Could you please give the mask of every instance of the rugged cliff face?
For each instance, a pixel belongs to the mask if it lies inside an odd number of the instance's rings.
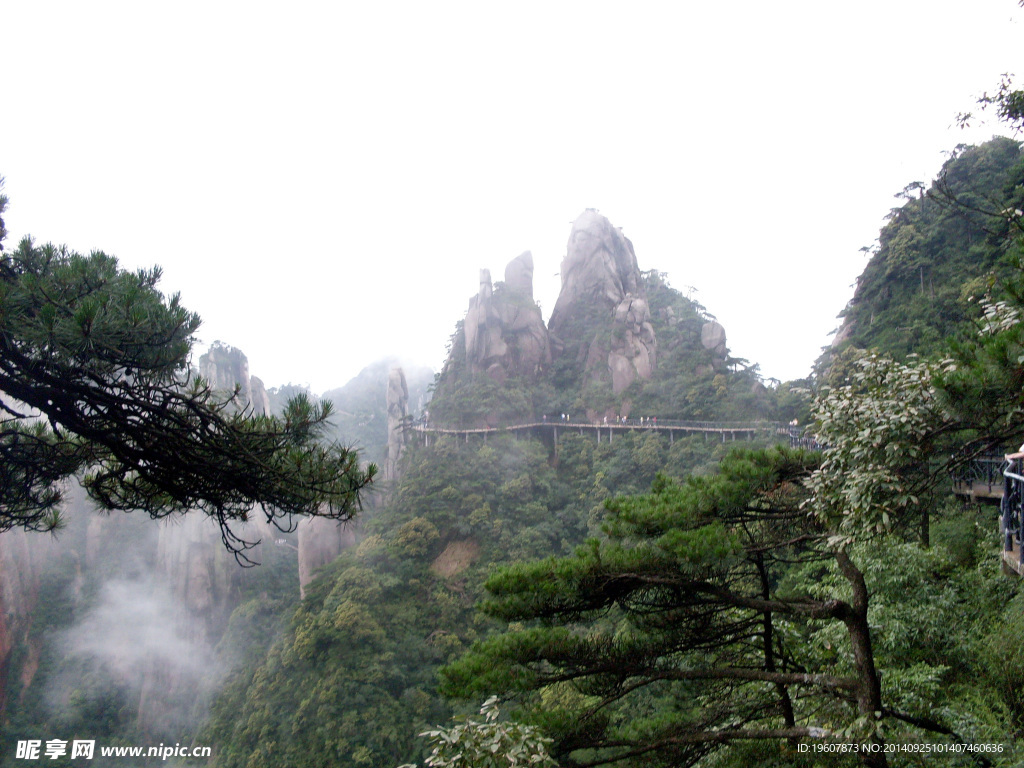
[[[186,609],[190,622],[199,622],[187,631],[192,638],[207,639],[217,635],[233,608],[233,580],[237,578],[237,563],[223,548],[219,527],[206,517],[188,515],[183,518],[173,516],[161,524],[157,555],[157,567],[164,583],[170,585],[173,597]],[[261,380],[250,376],[247,357],[239,349],[216,342],[199,360],[200,373],[215,389],[230,393],[238,387],[238,404],[240,408],[249,408],[256,414],[270,414],[269,399]],[[263,524],[253,522],[237,533],[250,540],[273,540],[275,533]],[[259,561],[259,552],[250,553],[254,560]]]
[[[182,517],[172,517],[160,523],[155,558],[155,580],[161,595],[161,619],[178,644],[194,657],[188,662],[164,658],[162,653],[154,653],[139,670],[140,682],[138,720],[143,727],[167,717],[169,709],[188,699],[188,692],[206,690],[213,684],[204,665],[214,658],[214,648],[225,632],[232,612],[240,603],[243,581],[251,576],[224,548],[219,527],[207,517],[192,514]],[[237,388],[237,406],[259,414],[270,414],[269,398],[261,380],[250,375],[247,358],[239,349],[216,342],[199,360],[200,373],[214,389],[229,393]],[[235,533],[247,541],[261,541],[258,546],[246,554],[255,562],[263,562],[265,549],[282,535],[256,516],[253,522],[234,526]],[[179,720],[188,720],[188,711],[174,713]],[[103,526],[117,525],[117,519],[104,519]]]
[[[549,327],[556,356],[566,355],[584,365],[585,387],[588,382],[610,379],[614,395],[620,394],[638,379],[649,380],[656,365],[657,345],[644,283],[631,242],[603,216],[589,208],[573,222],[566,255],[561,264],[562,288],[549,322]]]
[[[57,541],[52,537],[39,534],[30,534],[17,528],[0,535],[0,717],[8,705],[7,694],[22,690],[31,684],[39,663],[40,645],[29,638],[32,614],[39,600],[40,578],[48,559],[57,555]],[[18,644],[23,644],[24,660],[15,674],[16,680],[10,680],[12,655]]]
[[[319,569],[336,559],[343,551],[356,545],[361,537],[361,526],[358,520],[342,523],[320,518],[310,518],[301,521],[298,527],[298,556],[300,591],[305,597],[306,588]],[[388,376],[385,400],[386,406],[387,440],[382,468],[381,478],[386,484],[398,479],[400,462],[407,442],[404,428],[409,415],[408,409],[409,391],[403,368],[391,368]]]

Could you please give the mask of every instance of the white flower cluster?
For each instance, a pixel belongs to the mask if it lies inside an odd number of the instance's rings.
[[[1020,323],[1022,313],[1016,308],[1011,306],[1005,301],[994,302],[984,297],[979,303],[983,311],[982,324],[980,330],[981,336],[991,336],[1008,330]]]

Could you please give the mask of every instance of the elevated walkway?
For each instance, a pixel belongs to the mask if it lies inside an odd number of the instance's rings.
[[[604,439],[612,442],[615,436],[630,432],[660,433],[667,436],[672,443],[675,437],[696,434],[703,435],[705,439],[714,438],[725,442],[752,438],[762,435],[791,440],[806,440],[800,430],[789,425],[776,422],[717,422],[641,419],[630,419],[619,422],[601,422],[554,420],[540,420],[490,427],[464,428],[447,427],[421,423],[411,424],[407,430],[422,437],[425,444],[429,446],[431,437],[444,435],[455,436],[468,442],[471,437],[479,437],[484,440],[490,435],[502,434],[523,435],[545,439],[557,446],[559,436],[573,431],[581,435],[593,435],[599,444]]]

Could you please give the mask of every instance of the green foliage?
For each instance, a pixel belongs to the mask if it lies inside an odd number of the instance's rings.
[[[431,420],[436,423],[457,428],[467,428],[522,423],[532,420],[535,412],[531,387],[521,379],[509,379],[500,383],[482,373],[473,376],[467,373],[466,377],[443,389],[435,389],[435,397],[430,401]]]
[[[430,685],[429,665],[443,655],[418,623],[418,604],[429,600],[430,591],[426,583],[407,583],[367,566],[386,553],[368,541],[358,552],[346,554],[329,568],[294,615],[285,642],[277,642],[260,663],[237,671],[215,703],[203,738],[221,746],[218,762],[222,766],[267,765],[379,765],[384,761],[398,762],[417,752],[413,736],[423,719],[445,714],[423,694]]]
[[[485,701],[480,710],[482,721],[471,718],[461,718],[462,722],[448,729],[436,729],[419,734],[429,738],[433,749],[424,764],[433,768],[521,768],[525,766],[556,766],[555,762],[547,755],[546,746],[551,740],[541,736],[535,727],[512,722],[500,722],[496,696]],[[406,764],[398,768],[417,768],[412,764]]]
[[[366,539],[322,572],[282,638],[256,667],[238,670],[214,706],[206,737],[223,746],[219,760],[223,766],[243,766],[252,763],[298,766],[337,764],[374,766],[424,758],[414,734],[451,714],[450,706],[437,695],[434,670],[463,651],[490,625],[475,618],[473,607],[487,564],[561,549],[563,537],[579,539],[570,521],[546,505],[565,495],[543,447],[536,442],[506,439],[486,443],[440,440],[428,449],[411,447],[405,474],[395,488],[395,499],[368,522]]]
[[[650,381],[636,384],[636,391],[629,393],[634,402],[632,413],[657,416],[662,419],[735,421],[780,418],[775,389],[765,386],[759,376],[757,368],[732,359],[716,366],[711,352],[703,347],[700,340],[703,325],[713,319],[702,306],[670,286],[665,276],[654,271],[644,275],[652,321],[658,341],[658,364]]]
[[[1017,265],[1012,276],[1000,283],[997,289],[1001,297],[989,296],[978,301],[982,311],[975,335],[970,338],[952,345],[952,355],[956,365],[946,371],[941,383],[942,402],[945,409],[961,421],[972,425],[983,435],[990,435],[995,442],[1010,441],[1019,444],[1020,414],[1024,404],[1024,327],[1020,320],[1024,311],[1024,261]]]
[[[535,692],[526,711],[554,737],[554,755],[586,763],[598,759],[625,765],[692,765],[733,741],[806,737],[810,734],[856,732],[862,715],[832,694],[841,689],[859,702],[870,697],[872,675],[852,650],[862,642],[868,626],[859,620],[858,572],[845,556],[832,558],[825,546],[828,533],[802,510],[810,492],[803,486],[818,463],[815,456],[775,449],[768,451],[736,451],[723,460],[720,474],[675,483],[659,477],[650,494],[609,500],[603,538],[591,540],[571,556],[506,567],[488,579],[484,612],[511,623],[509,631],[477,643],[469,654],[441,671],[447,692],[467,696],[493,689],[507,694]],[[581,696],[552,698],[548,692],[568,682]],[[928,686],[920,670],[909,669],[905,685]],[[823,583],[822,573],[835,573],[836,583]]]
[[[815,403],[815,432],[825,446],[822,464],[811,478],[815,513],[834,534],[833,543],[841,546],[859,536],[883,533],[908,526],[910,516],[918,516],[919,497],[936,481],[928,465],[932,440],[947,418],[941,408],[933,382],[943,368],[951,371],[953,363],[933,364],[915,361],[903,364],[873,354],[861,356],[853,366],[850,383],[839,387],[822,386]]]
[[[494,566],[536,559],[553,553],[568,554],[600,523],[602,503],[612,492],[635,493],[649,487],[666,461],[684,467],[707,464],[726,445],[698,437],[669,444],[662,436],[637,431],[597,444],[591,435],[560,435],[557,454],[538,441],[500,437],[432,440],[430,448],[411,446],[392,501],[366,522],[366,540],[322,572],[287,632],[258,665],[237,671],[214,707],[206,738],[221,745],[221,764],[241,766],[257,758],[271,765],[313,765],[323,752],[342,764],[373,764],[425,759],[413,736],[452,711],[436,688],[435,671],[495,628],[494,622],[473,611],[488,571]],[[310,730],[289,713],[320,711],[325,718],[347,717],[334,743]],[[681,558],[688,546],[694,558],[705,544],[697,539],[670,543]],[[365,718],[350,707],[354,701],[373,703]]]

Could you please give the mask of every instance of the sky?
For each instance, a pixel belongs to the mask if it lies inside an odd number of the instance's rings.
[[[125,268],[162,266],[162,287],[204,318],[198,339],[238,346],[265,385],[304,384],[319,393],[344,384],[370,362],[391,355],[436,369],[485,267],[499,280],[507,262],[527,249],[534,253],[534,290],[546,317],[554,306],[571,222],[586,208],[596,208],[632,240],[641,270],[658,269],[726,326],[731,354],[760,364],[762,375],[783,380],[804,377],[830,338],[886,215],[907,183],[932,179],[955,144],[981,142],[1006,130],[991,121],[964,132],[954,123],[1004,72],[1023,74],[1022,11],[1014,0],[865,0],[856,3],[792,2],[305,2],[9,2],[0,4],[4,107],[0,119],[0,175],[6,177],[8,248],[23,236],[117,256]]]

